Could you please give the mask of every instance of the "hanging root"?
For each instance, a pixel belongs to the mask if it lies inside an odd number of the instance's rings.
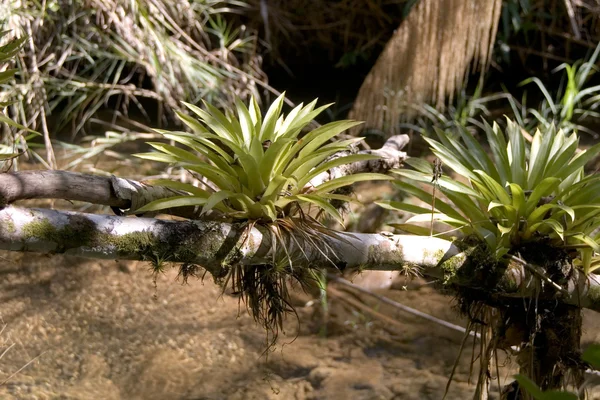
[[[276,344],[279,334],[284,329],[283,325],[286,314],[294,314],[298,321],[298,316],[290,301],[290,295],[288,289],[289,282],[298,282],[303,290],[307,290],[309,286],[317,284],[315,278],[320,273],[321,267],[308,265],[306,260],[310,258],[308,253],[319,252],[327,257],[333,257],[333,251],[322,237],[327,234],[328,230],[316,221],[306,217],[304,218],[289,218],[278,220],[274,224],[265,225],[271,234],[271,242],[273,258],[268,262],[256,265],[249,265],[235,264],[231,266],[230,271],[224,282],[224,288],[230,287],[233,293],[240,296],[240,302],[244,303],[249,313],[253,316],[254,320],[266,330],[266,354]]]
[[[537,309],[530,309],[528,313],[521,313],[521,321],[515,321],[525,334],[525,340],[521,344],[518,359],[521,374],[529,377],[539,385],[542,390],[557,389],[568,389],[568,387],[577,387],[582,384],[586,365],[581,359],[580,344],[582,329],[582,316],[579,308],[559,303],[539,303]]]
[[[535,265],[544,275],[545,280],[535,274],[531,284],[537,286],[537,294],[534,298],[522,299],[510,298],[494,292],[495,283],[493,279],[480,289],[456,288],[458,311],[469,319],[469,328],[479,334],[480,342],[473,345],[474,359],[479,361],[479,372],[476,390],[477,396],[484,399],[490,389],[490,380],[495,376],[499,379],[496,355],[499,349],[515,354],[520,368],[520,374],[528,377],[543,390],[571,389],[582,384],[586,365],[581,359],[580,344],[582,319],[580,308],[564,304],[554,299],[558,289],[547,283],[548,278],[563,285],[568,281],[573,268],[569,258],[563,251],[545,247],[539,243],[536,248],[514,251],[523,259]],[[500,389],[503,399],[522,399],[527,398],[516,381]],[[493,266],[488,265],[488,276],[496,275]]]

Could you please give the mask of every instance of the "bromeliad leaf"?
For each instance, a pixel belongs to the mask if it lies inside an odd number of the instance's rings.
[[[151,180],[147,183],[157,186],[162,186],[177,190],[184,191],[189,193],[197,197],[204,197],[208,198],[211,193],[205,190],[195,186],[191,184],[165,179],[158,179],[154,180]]]
[[[456,227],[462,227],[468,225],[468,221],[461,219],[457,219],[441,213],[433,213],[433,219],[436,220],[447,223],[449,225]],[[432,216],[431,212],[426,214],[419,214],[412,217],[408,220],[407,219],[407,223],[422,222],[429,222]]]
[[[303,187],[307,184],[315,177],[322,173],[339,166],[361,161],[366,161],[380,158],[378,156],[365,154],[354,154],[356,155],[343,156],[324,163],[315,168],[309,173],[305,175],[302,179],[298,180],[298,185]]]
[[[377,173],[363,173],[361,174],[351,175],[339,177],[321,184],[316,187],[312,194],[321,194],[333,191],[336,189],[353,184],[357,182],[365,181],[378,180],[394,180],[389,176]]]
[[[334,218],[337,222],[343,225],[343,219],[342,217],[335,207],[334,208],[331,204],[321,197],[316,195],[298,195],[291,198],[294,200],[298,200],[307,202],[316,205],[323,210],[328,214]]]
[[[526,214],[531,214],[537,205],[543,197],[550,196],[557,189],[561,182],[559,178],[555,177],[547,177],[540,182],[535,188],[529,197],[526,203]]]
[[[187,196],[178,196],[155,200],[134,211],[137,213],[142,213],[154,211],[158,211],[171,208],[183,207],[190,206],[197,206],[206,204],[207,198],[203,197]]]

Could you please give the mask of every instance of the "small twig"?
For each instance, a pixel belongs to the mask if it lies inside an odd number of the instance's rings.
[[[47,94],[40,77],[40,72],[38,66],[36,52],[31,24],[29,20],[26,21],[26,29],[28,37],[28,43],[30,47],[32,56],[31,57],[32,66],[31,66],[34,83],[34,90],[38,90],[42,93],[44,100],[46,100]],[[56,159],[51,141],[47,123],[45,104],[40,104],[39,108],[40,114],[40,120],[42,128],[42,132],[47,155],[47,162],[51,169],[57,169]]]
[[[0,382],[0,387],[3,386],[11,379],[16,375],[19,373],[44,354],[46,353],[44,352],[32,359],[16,371],[5,379],[4,381]]]
[[[348,294],[345,295],[341,292],[329,286],[328,290],[330,294],[343,300],[353,306],[363,311],[368,313],[377,318],[383,321],[387,324],[392,325],[399,329],[405,328],[399,323],[393,319],[386,315],[382,313],[377,311],[370,307],[348,296]],[[390,327],[388,326],[384,326],[384,330]]]
[[[328,279],[341,284],[377,299],[377,300],[411,314],[446,327],[464,334],[468,331],[461,326],[453,324],[417,310],[392,300],[383,296],[378,295],[370,291],[352,283],[344,279],[328,273]],[[479,335],[470,330],[469,335],[479,337]]]
[[[2,353],[1,355],[0,353],[0,359],[2,359],[11,348],[15,346],[15,343],[13,343],[5,349]]]
[[[533,274],[544,281],[552,286],[563,295],[568,297],[569,295],[568,291],[553,281],[542,271],[536,266],[528,263],[524,260],[514,255],[511,255],[511,259],[521,264]]]
[[[553,54],[546,52],[536,50],[532,48],[529,48],[516,45],[509,45],[511,50],[516,50],[521,53],[521,52],[525,54],[529,54],[545,58],[561,62],[571,62],[570,58],[563,57]]]
[[[565,5],[570,21],[572,29],[576,39],[581,39],[581,33],[579,30],[579,25],[575,15],[573,5],[570,0],[564,0]]]

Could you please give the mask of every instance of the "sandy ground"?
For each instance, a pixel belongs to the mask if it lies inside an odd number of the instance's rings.
[[[323,323],[314,307],[299,308],[300,330],[294,317],[288,319],[286,336],[280,338],[281,345],[265,359],[265,335],[233,297],[221,294],[220,288],[208,279],[181,285],[174,270],[158,277],[156,289],[146,265],[139,263],[107,261],[99,262],[68,257],[2,253],[0,268],[0,311],[4,327],[1,336],[0,383],[0,399],[241,399],[441,399],[460,346],[461,334],[382,305],[367,298],[362,299],[378,312],[392,319],[394,323],[352,308],[338,296],[332,296],[326,336],[322,333]],[[427,285],[387,293],[391,298],[447,320],[461,323],[451,308],[451,300]],[[468,384],[471,348],[462,353],[448,399],[466,399],[472,397],[473,385]],[[598,315],[588,315],[585,341],[598,340]],[[502,368],[503,373],[508,375],[511,368]]]

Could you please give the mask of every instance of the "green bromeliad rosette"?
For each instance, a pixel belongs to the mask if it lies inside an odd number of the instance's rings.
[[[448,230],[437,231],[436,235],[450,237],[449,233],[460,231],[466,236],[474,236],[483,241],[498,260],[510,253],[512,248],[530,243],[543,242],[557,247],[577,249],[576,263],[588,274],[600,266],[598,239],[600,235],[596,228],[600,219],[600,174],[585,174],[584,166],[600,153],[600,143],[582,152],[578,147],[579,141],[576,134],[566,135],[560,130],[536,131],[530,144],[526,141],[520,127],[509,120],[504,133],[497,124],[486,126],[489,152],[467,131],[461,129],[459,138],[454,139],[442,131],[437,131],[438,140],[424,138],[430,145],[434,154],[457,175],[453,178],[442,176],[436,181],[443,196],[435,200],[434,219],[449,226]],[[403,190],[429,204],[433,204],[433,196],[419,187],[416,182],[432,184],[432,165],[423,159],[411,158],[405,162],[414,168],[392,171],[403,178],[395,183]],[[429,230],[410,223],[430,222],[432,209],[404,203],[387,201],[378,203],[384,207],[416,214],[398,228],[419,234],[429,234]]]
[[[511,352],[517,351],[521,374],[528,377],[543,390],[560,389],[569,385],[580,386],[587,365],[580,357],[581,309],[560,302],[560,296],[576,296],[569,281],[579,276],[576,269],[591,275],[600,265],[599,225],[600,219],[600,174],[586,173],[584,167],[600,153],[600,143],[582,151],[575,133],[568,135],[559,130],[536,131],[532,137],[514,122],[508,121],[504,132],[497,124],[485,126],[489,149],[485,148],[467,130],[461,130],[458,137],[437,130],[437,139],[424,138],[443,165],[454,172],[454,177],[435,174],[433,166],[424,160],[412,158],[405,162],[413,168],[393,171],[399,178],[396,183],[400,189],[424,202],[425,206],[390,201],[378,203],[384,207],[414,214],[406,223],[396,225],[398,229],[426,236],[434,235],[451,239],[463,235],[456,243],[468,249],[470,266],[460,273],[478,283],[469,287],[453,286],[459,310],[468,318],[468,330],[478,332],[482,344],[479,348],[480,372],[476,391],[483,392],[494,373],[493,364],[499,350]],[[518,272],[522,283],[513,288],[500,284],[507,271],[527,271],[531,279]],[[422,188],[423,184],[436,186],[438,196]],[[526,286],[532,294],[528,299],[519,291]],[[517,293],[505,293],[505,289],[513,290]]]
[[[224,284],[230,283],[234,292],[240,293],[256,319],[264,325],[275,339],[285,311],[293,311],[288,302],[286,278],[292,277],[303,285],[319,273],[310,266],[302,266],[300,261],[307,251],[319,251],[329,257],[336,257],[323,237],[336,235],[322,224],[322,217],[327,215],[341,223],[342,217],[336,204],[354,200],[339,190],[360,181],[389,180],[388,176],[375,173],[361,173],[322,179],[325,172],[351,163],[379,158],[373,155],[348,153],[349,147],[363,139],[355,138],[331,142],[337,135],[360,123],[353,121],[330,122],[306,133],[306,128],[328,105],[315,109],[316,100],[305,106],[300,105],[283,115],[284,95],[280,95],[263,116],[256,100],[252,99],[248,108],[239,99],[236,103],[236,113],[224,113],[207,103],[204,110],[191,104],[185,104],[198,119],[180,113],[179,117],[193,132],[159,131],[165,138],[182,146],[156,142],[148,143],[158,151],[136,155],[141,158],[178,165],[196,175],[204,183],[203,187],[169,180],[158,180],[151,183],[175,189],[183,195],[152,201],[136,211],[141,213],[179,207],[202,206],[201,215],[213,211],[232,222],[242,224],[248,229],[257,226],[265,228],[270,233],[272,246],[277,246],[284,255],[263,265],[250,266],[232,265]]]
[[[252,98],[249,109],[240,100],[236,102],[237,116],[224,114],[209,104],[205,104],[206,111],[190,104],[185,105],[197,116],[198,120],[183,114],[178,114],[182,121],[191,129],[193,133],[181,132],[159,131],[165,138],[183,145],[186,149],[163,143],[148,143],[158,151],[136,155],[151,160],[175,164],[200,175],[210,182],[206,190],[192,185],[173,181],[161,180],[153,183],[187,192],[189,195],[157,200],[137,210],[143,212],[186,206],[203,206],[203,213],[215,209],[234,220],[249,220],[275,223],[280,218],[298,216],[302,208],[310,205],[319,209],[341,222],[342,218],[338,210],[330,204],[330,200],[352,201],[350,197],[334,193],[337,189],[362,181],[390,178],[381,174],[365,173],[343,176],[313,185],[311,181],[320,174],[333,168],[354,162],[379,158],[373,155],[353,154],[327,160],[335,154],[347,150],[350,145],[359,142],[363,138],[354,138],[333,142],[329,141],[344,131],[359,124],[355,121],[340,121],[329,123],[302,135],[308,124],[329,105],[314,109],[316,100],[305,106],[299,105],[285,117],[282,113],[284,99],[283,94],[272,104],[263,118],[256,100]]]

